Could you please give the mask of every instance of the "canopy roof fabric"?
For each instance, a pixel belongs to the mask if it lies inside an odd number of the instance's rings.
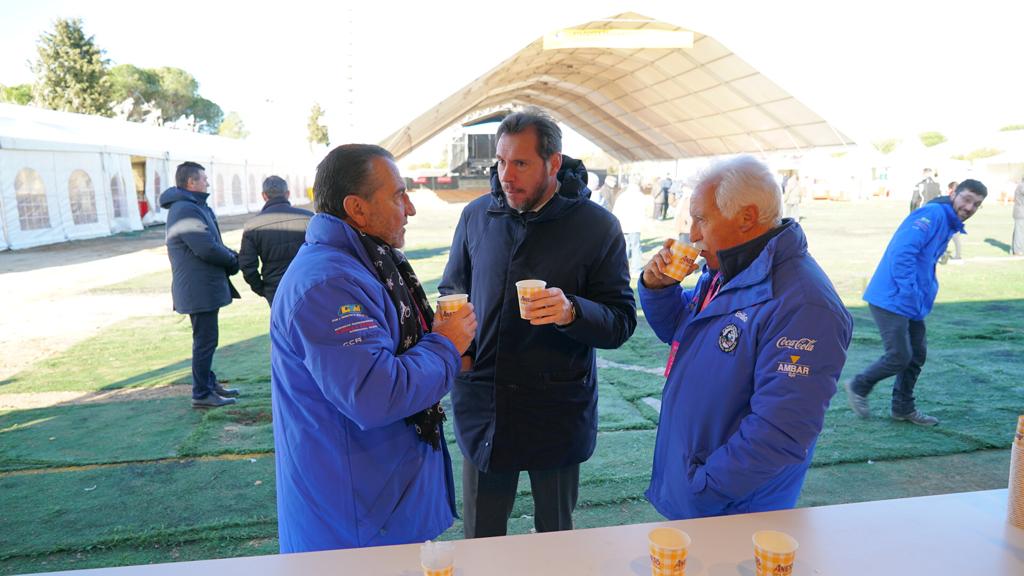
[[[662,160],[748,152],[752,153],[850,144],[851,140],[711,37],[695,33],[692,49],[641,48],[637,49],[580,48],[545,50],[540,38],[385,139],[381,144],[399,158],[451,125],[469,116],[487,112],[496,107],[538,105],[620,161]],[[580,26],[592,30],[596,28],[682,30],[679,26],[651,20],[634,13],[626,13]]]

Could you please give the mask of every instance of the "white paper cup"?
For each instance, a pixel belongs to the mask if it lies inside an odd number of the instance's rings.
[[[670,527],[660,527],[649,531],[648,538],[649,553],[651,562],[652,576],[685,576],[688,549],[692,540],[686,532]]]
[[[468,294],[452,294],[450,295],[441,296],[437,301],[437,312],[443,319],[461,309],[468,301]]]
[[[528,298],[533,297],[546,288],[546,281],[534,279],[526,279],[515,282],[519,301],[521,319],[528,319],[525,313],[524,308],[525,303],[524,298]]]
[[[756,576],[786,576],[792,574],[798,543],[795,538],[783,532],[771,530],[763,530],[755,533],[752,538],[754,547]]]

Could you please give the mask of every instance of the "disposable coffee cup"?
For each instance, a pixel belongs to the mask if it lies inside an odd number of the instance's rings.
[[[428,541],[420,546],[420,553],[421,566],[424,576],[452,576],[454,573],[454,543],[450,542],[434,542]]]
[[[752,538],[754,547],[756,576],[787,576],[792,574],[798,543],[795,538],[783,532],[771,530],[757,531]]]
[[[450,295],[441,296],[437,301],[437,312],[443,319],[453,314],[463,307],[468,301],[468,294],[452,294]]]
[[[688,549],[692,540],[686,532],[671,527],[659,527],[650,531],[648,537],[649,552],[651,563],[652,576],[685,576]]]
[[[525,298],[533,298],[546,288],[546,281],[534,279],[527,279],[516,282],[520,311],[521,319],[528,319],[525,312]]]
[[[676,240],[671,244],[670,249],[672,256],[671,262],[668,267],[664,270],[665,274],[676,280],[682,280],[697,268],[696,261],[700,252],[698,248],[691,244]]]

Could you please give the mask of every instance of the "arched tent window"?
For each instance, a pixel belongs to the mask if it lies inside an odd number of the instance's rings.
[[[260,200],[260,194],[261,190],[257,190],[255,176],[250,173],[248,178],[249,184],[249,204],[258,204]]]
[[[15,185],[16,201],[19,217],[19,225],[21,230],[47,229],[51,226],[49,217],[47,200],[44,183],[37,172],[29,168],[24,168],[18,172],[15,178]]]
[[[239,175],[235,174],[232,178],[232,203],[239,206],[244,204],[244,200],[241,179]]]
[[[216,186],[213,192],[214,198],[214,203],[216,207],[221,207],[225,206],[225,195],[224,180],[222,175],[218,174],[216,177]]]
[[[70,176],[68,184],[69,196],[73,220],[76,226],[98,222],[95,190],[89,174],[82,170],[75,170]],[[121,201],[123,210],[124,199],[122,194]]]
[[[124,203],[125,201],[125,188],[121,178],[118,174],[111,178],[110,185],[111,193],[114,200],[115,217],[118,218],[127,217],[127,208]],[[118,199],[120,199],[121,205],[121,213],[118,212]]]

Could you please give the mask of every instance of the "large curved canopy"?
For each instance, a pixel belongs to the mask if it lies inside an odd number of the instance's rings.
[[[709,36],[694,33],[693,48],[646,48],[632,49],[578,48],[545,50],[540,38],[481,77],[461,89],[384,140],[381,145],[400,158],[454,123],[500,106],[540,106],[620,161],[661,160],[746,152],[750,153],[849,144],[850,140],[800,102]],[[684,30],[678,26],[648,19],[633,12],[579,26],[586,29],[629,29]]]

